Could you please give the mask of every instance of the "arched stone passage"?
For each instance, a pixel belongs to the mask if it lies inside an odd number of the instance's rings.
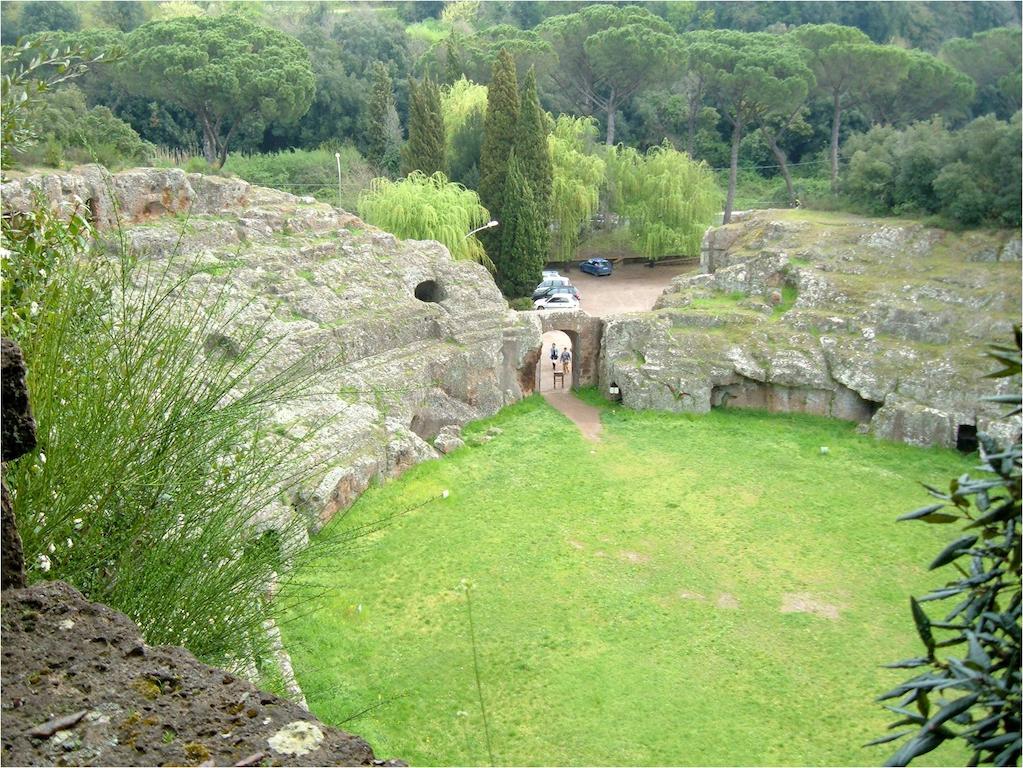
[[[552,312],[546,311],[537,313],[541,322],[541,336],[552,331],[561,331],[569,337],[572,347],[573,363],[571,369],[571,388],[598,385],[598,367],[603,327],[603,321],[599,318],[591,316],[580,310]],[[540,364],[544,362],[541,355]]]
[[[563,366],[560,362],[560,353],[567,348],[571,353],[574,362],[576,342],[575,336],[563,331],[548,331],[542,335],[540,357],[537,363],[537,374],[535,382],[535,391],[543,393],[555,390],[554,370],[563,371]],[[566,390],[575,387],[575,365],[569,365],[569,374],[564,381],[557,381],[559,392],[563,385]],[[556,368],[550,355],[553,344],[559,353],[559,360]]]

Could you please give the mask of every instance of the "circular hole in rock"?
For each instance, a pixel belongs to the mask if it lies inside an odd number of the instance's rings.
[[[443,301],[446,297],[444,290],[435,280],[426,280],[418,284],[415,288],[414,292],[415,298],[421,301],[434,303]]]

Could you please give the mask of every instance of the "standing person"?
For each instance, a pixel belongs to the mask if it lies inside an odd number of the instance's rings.
[[[559,359],[559,353],[557,348],[556,343],[552,342],[551,348],[550,357],[552,364],[552,371],[556,369],[557,363]]]
[[[571,369],[572,355],[568,347],[565,347],[560,355],[560,360],[562,364],[562,369],[565,375],[570,375]]]

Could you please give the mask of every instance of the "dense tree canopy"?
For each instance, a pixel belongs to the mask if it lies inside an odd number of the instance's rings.
[[[993,112],[1002,119],[1007,119],[1021,107],[1021,80],[1020,76],[1022,39],[1020,28],[1000,28],[977,34],[969,39],[958,38],[950,40],[943,45],[940,51],[940,57],[971,78],[976,83],[976,100],[974,104],[974,114],[979,115]]]
[[[553,255],[556,260],[567,261],[574,257],[579,244],[581,231],[598,209],[600,190],[605,178],[606,163],[592,152],[597,139],[597,127],[593,118],[573,118],[563,115],[558,118],[549,140],[553,170],[551,213],[554,224]]]
[[[892,211],[911,214],[940,214],[948,220],[970,225],[1019,226],[1021,206],[1021,158],[1019,153],[1020,117],[1018,112],[1010,123],[1003,122],[990,115],[975,120],[957,132],[949,132],[939,118],[927,123],[917,123],[902,131],[889,127],[875,127],[865,134],[853,136],[842,147],[849,164],[842,186],[849,198],[868,213],[883,214]]]
[[[725,204],[724,222],[729,223],[735,192],[739,147],[744,131],[751,125],[764,125],[771,116],[788,116],[801,107],[814,83],[813,75],[794,46],[789,45],[786,39],[763,33],[744,33],[727,30],[692,33],[687,54],[688,66],[703,73],[708,82],[708,94],[719,111],[732,127],[731,159],[728,192]]]
[[[550,219],[550,206],[552,175],[551,161],[548,143],[549,128],[547,116],[540,107],[535,72],[531,69],[528,73],[522,90],[519,122],[515,152],[523,174],[532,192],[538,213],[542,219],[544,236]]]
[[[726,206],[805,204],[846,205],[842,143],[879,125],[907,129],[938,114],[945,131],[959,131],[971,120],[991,112],[1005,124],[1021,106],[1021,38],[1018,2],[739,2],[660,0],[629,5],[613,3],[452,0],[444,3],[346,3],[324,0],[279,4],[265,0],[184,0],[64,3],[5,0],[2,38],[8,42],[25,31],[57,36],[55,43],[108,54],[78,81],[87,111],[102,107],[178,163],[222,162],[227,149],[247,153],[353,148],[369,157],[377,172],[394,177],[421,137],[410,113],[410,83],[427,78],[441,85],[445,131],[444,161],[426,164],[479,191],[495,215],[499,213],[512,146],[541,213],[545,216],[541,122],[550,130],[554,116],[595,117],[605,142],[646,150],[665,141],[731,176]],[[538,110],[525,92],[509,99],[472,84],[489,82],[501,56],[524,92],[530,68],[536,73]],[[503,132],[495,123],[485,138],[483,100],[507,103]],[[79,97],[55,97],[54,114],[70,115],[81,107]],[[58,158],[67,133],[55,130],[47,157]],[[488,247],[498,254],[503,239],[486,232]],[[140,157],[134,149],[122,161]]]
[[[3,30],[2,39],[3,44],[13,44],[21,37],[44,31],[77,31],[81,25],[81,18],[75,3],[63,2],[43,2],[38,1],[25,3],[16,18],[12,19],[9,10],[9,5],[5,2]]]
[[[463,77],[452,84],[441,89],[441,105],[445,128],[446,146],[446,159],[449,178],[472,188],[477,188],[479,183],[479,166],[483,137],[483,126],[487,103],[487,88],[467,80]]]
[[[584,115],[593,115],[599,110],[605,116],[606,142],[609,147],[615,144],[615,113],[642,88],[669,79],[673,60],[672,29],[666,22],[642,8],[634,6],[619,8],[607,5],[594,5],[575,13],[551,18],[538,27],[537,31],[557,53],[560,63],[550,74],[558,88],[570,97],[575,108]]]
[[[616,157],[613,164],[620,192],[619,210],[629,221],[629,231],[646,257],[652,260],[668,255],[698,255],[702,236],[720,211],[721,197],[714,177],[705,165],[696,163],[669,145],[651,148],[644,156],[630,148],[618,148],[611,151]]]
[[[146,13],[143,3],[138,0],[117,0],[117,2],[107,2],[98,4],[96,11],[97,18],[103,24],[124,32],[130,32],[146,21]]]
[[[373,71],[373,88],[367,115],[367,158],[377,167],[392,174],[397,172],[400,147],[402,137],[400,124],[395,104],[391,78],[387,67],[381,62],[377,62]]]
[[[226,159],[232,138],[245,121],[264,125],[272,121],[288,122],[296,120],[307,111],[312,101],[315,81],[307,50],[294,38],[236,15],[224,15],[216,17],[192,17],[147,23],[134,31],[127,37],[128,57],[124,70],[128,84],[137,92],[175,104],[193,113],[202,131],[204,155],[210,164],[222,165]]]
[[[495,260],[497,284],[505,295],[512,298],[527,296],[538,281],[548,255],[546,226],[539,213],[532,190],[524,172],[524,168],[513,151],[509,159],[505,193],[505,203],[499,231],[502,242],[499,254]]]
[[[314,147],[342,136],[351,137],[366,151],[367,139],[359,117],[367,115],[371,85],[364,79],[348,71],[345,64],[342,45],[321,28],[302,30],[297,37],[309,52],[315,80],[315,95],[308,111],[295,123],[273,123],[269,125],[262,149],[269,150],[299,146]]]
[[[832,103],[831,155],[831,179],[833,188],[838,181],[838,152],[840,129],[843,111],[861,102],[876,90],[883,89],[890,83],[900,81],[906,77],[909,61],[905,52],[897,48],[872,44],[867,36],[858,29],[831,24],[798,26],[792,33],[795,39],[806,51],[807,60],[815,75],[818,91]]]
[[[906,70],[905,77],[880,83],[864,97],[864,106],[876,122],[884,124],[906,125],[917,120],[926,120],[935,115],[942,115],[954,118],[964,116],[975,95],[975,85],[971,78],[928,53],[910,50],[905,52]]]
[[[488,101],[484,124],[483,141],[481,150],[479,190],[481,201],[499,222],[502,218],[509,159],[515,145],[519,121],[520,101],[514,60],[508,52],[502,50],[494,64],[493,73],[488,89]],[[488,232],[485,241],[493,258],[499,255],[501,244],[497,234]]]

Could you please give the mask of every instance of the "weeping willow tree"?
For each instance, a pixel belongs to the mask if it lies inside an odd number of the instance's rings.
[[[650,149],[645,156],[630,148],[619,147],[608,150],[608,163],[615,180],[613,196],[617,208],[628,220],[630,233],[646,257],[652,261],[670,254],[698,255],[703,234],[721,209],[722,194],[709,167],[704,163],[695,162],[666,142]]]
[[[486,109],[488,91],[487,86],[478,84],[463,77],[451,85],[442,87],[440,94],[445,133],[448,139],[449,146],[454,135],[465,123],[474,112],[484,113]]]
[[[488,96],[487,86],[477,84],[463,77],[441,90],[441,111],[444,124],[446,141],[445,154],[446,172],[450,178],[471,188],[477,188],[479,183],[479,166],[483,137],[483,126]]]
[[[567,261],[573,258],[579,245],[581,229],[598,210],[600,186],[604,183],[606,166],[602,159],[592,154],[599,133],[594,118],[578,118],[562,115],[556,121],[553,133],[548,137],[553,169],[553,184],[551,200],[551,216],[555,226],[552,249],[555,260]]]
[[[493,270],[494,266],[476,236],[466,237],[469,232],[487,223],[489,216],[487,209],[481,206],[477,193],[449,180],[443,173],[438,172],[428,176],[419,171],[415,171],[399,182],[377,177],[359,198],[358,211],[366,221],[403,239],[424,239],[435,240],[446,246],[455,259],[473,260]]]

